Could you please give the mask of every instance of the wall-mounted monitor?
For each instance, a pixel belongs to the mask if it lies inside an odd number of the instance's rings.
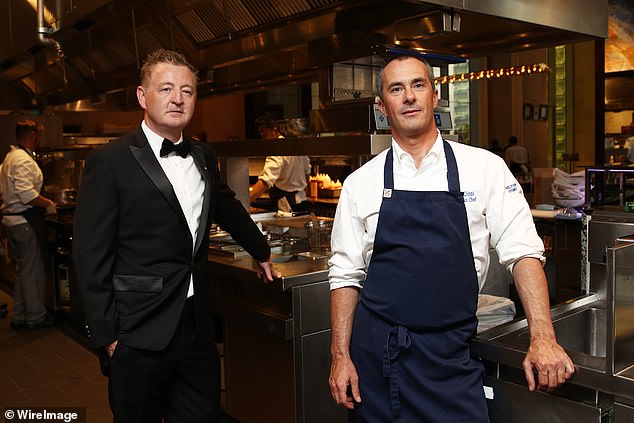
[[[389,118],[381,112],[378,105],[374,103],[374,114],[376,129],[379,130],[388,130],[390,129],[390,125]]]
[[[448,130],[452,129],[451,115],[449,111],[440,111],[434,110],[434,117],[436,125],[439,130]]]

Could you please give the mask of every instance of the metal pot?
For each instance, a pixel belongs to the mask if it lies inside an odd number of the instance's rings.
[[[53,186],[45,186],[44,189],[45,192],[44,195],[59,205],[74,204],[76,200],[77,196],[77,190],[74,188],[61,187]]]

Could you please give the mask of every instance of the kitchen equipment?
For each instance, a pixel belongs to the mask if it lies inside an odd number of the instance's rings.
[[[54,186],[44,186],[44,195],[59,205],[74,204],[76,200],[77,196],[77,190],[73,188]]]
[[[312,220],[305,223],[305,227],[307,231],[307,235],[309,246],[311,250],[320,250],[321,246],[320,233],[320,229],[318,224],[315,223],[317,222]]]
[[[292,137],[300,137],[305,136],[312,135],[312,132],[310,128],[310,120],[307,118],[290,118],[276,121],[278,129],[283,136],[287,138]]]
[[[310,197],[314,198],[318,197],[319,189],[318,185],[318,181],[314,180],[311,177],[310,184]]]
[[[319,220],[318,224],[319,228],[320,237],[320,249],[323,251],[330,251],[331,247],[331,238],[332,224],[324,220]]]
[[[318,195],[319,197],[328,198],[339,198],[342,190],[342,188],[319,188],[318,191]]]

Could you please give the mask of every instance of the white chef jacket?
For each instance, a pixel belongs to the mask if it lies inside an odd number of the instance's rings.
[[[153,152],[171,184],[173,188],[187,222],[192,238],[192,251],[194,250],[200,218],[202,213],[202,209],[205,185],[203,177],[195,164],[191,154],[184,158],[179,156],[173,152],[164,157],[160,157],[160,151],[163,141],[163,137],[153,132],[143,121],[141,126]],[[193,283],[193,276],[190,276],[190,282],[188,290],[188,298],[194,294]],[[182,134],[177,143],[182,142]]]
[[[522,146],[516,145],[507,147],[505,151],[505,159],[508,165],[512,163],[522,164],[526,164],[530,161],[528,153],[526,149]]]
[[[268,156],[266,158],[262,173],[258,178],[266,183],[270,189],[274,185],[279,189],[290,192],[296,192],[295,197],[296,203],[300,203],[306,200],[305,189],[307,185],[306,175],[310,174],[311,170],[310,159],[306,156]]]
[[[532,257],[545,261],[543,243],[536,231],[531,213],[521,187],[500,157],[486,150],[450,141],[458,167],[461,191],[464,195],[475,267],[480,288],[485,282],[489,264],[489,247],[495,248],[502,264],[512,271],[512,266],[519,258]],[[329,261],[329,280],[331,290],[347,286],[362,287],[371,258],[382,198],[384,167],[387,149],[346,178],[338,204],[331,237],[332,256]],[[422,191],[448,191],[446,160],[441,136],[438,134],[436,141],[424,159],[419,169],[415,167],[413,158],[392,139],[393,155],[394,188],[399,190]]]
[[[43,182],[43,175],[41,170],[32,156],[28,152],[17,146],[11,145],[9,150],[2,165],[0,173],[0,185],[3,200],[1,209],[3,213],[20,213],[32,207],[29,203],[40,195]],[[14,215],[16,216],[3,216],[2,223],[7,226],[12,226],[27,223],[25,217]]]

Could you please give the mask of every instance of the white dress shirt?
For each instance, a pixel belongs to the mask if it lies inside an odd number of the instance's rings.
[[[507,147],[505,151],[505,160],[508,165],[512,163],[522,164],[526,164],[530,161],[528,153],[525,147],[517,145]]]
[[[11,145],[0,170],[0,186],[3,200],[1,209],[3,213],[20,213],[32,207],[29,203],[40,195],[43,182],[43,175],[41,170],[35,161],[32,155],[18,146]],[[2,223],[7,226],[12,226],[27,223],[26,219],[21,216],[3,216]]]
[[[173,152],[165,157],[160,157],[160,151],[162,144],[164,138],[153,132],[143,120],[141,127],[159,163],[170,182],[175,192],[188,225],[192,238],[192,252],[193,254],[200,219],[202,211],[203,200],[205,185],[203,177],[195,164],[191,154],[184,158],[179,156]],[[188,298],[194,294],[193,285],[193,277],[190,275],[190,282],[188,290]],[[182,142],[182,135],[176,144]]]
[[[305,192],[307,184],[306,176],[310,174],[311,170],[310,159],[306,156],[268,156],[266,158],[262,173],[259,177],[270,188],[275,185],[279,189],[290,192],[296,192],[295,196],[295,200],[297,204],[307,200]]]
[[[486,150],[450,141],[457,162],[461,190],[464,194],[474,261],[480,288],[484,285],[489,264],[489,247],[496,248],[501,263],[512,271],[512,265],[520,258],[533,257],[544,261],[542,240],[537,234],[529,207],[524,197],[521,187],[500,157]],[[346,178],[338,204],[331,237],[332,255],[329,261],[329,278],[331,290],[346,286],[362,287],[371,258],[384,185],[384,167],[387,149]],[[433,146],[424,159],[419,169],[415,167],[413,158],[392,139],[393,155],[394,188],[399,190],[420,191],[448,191],[447,168],[442,140],[439,134]]]

